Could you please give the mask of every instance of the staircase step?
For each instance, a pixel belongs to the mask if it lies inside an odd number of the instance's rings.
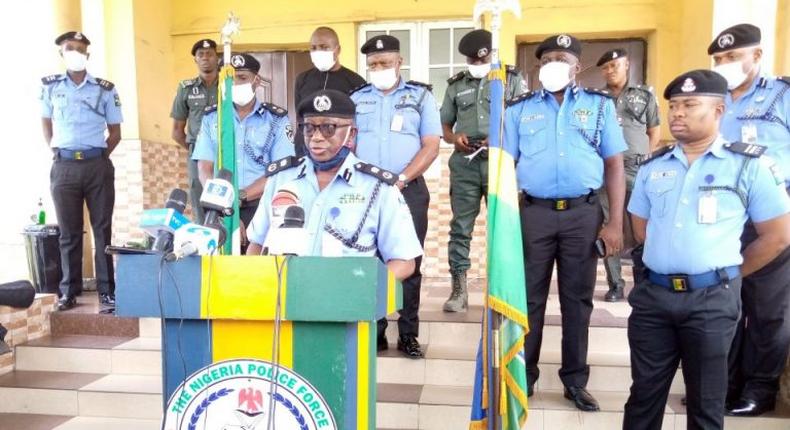
[[[6,413],[0,413],[0,430],[51,430],[70,420],[72,417],[65,416],[30,414]]]
[[[471,409],[472,387],[431,386],[427,385],[423,387],[411,385],[379,384],[379,401],[377,407],[377,427],[381,430],[399,428],[434,430],[454,430],[467,427]],[[628,392],[612,392],[594,393],[601,407],[601,412],[587,413],[579,411],[557,390],[544,390],[536,393],[529,401],[529,414],[525,429],[536,430],[614,429],[622,427],[623,409],[628,396]],[[758,418],[725,418],[725,428],[749,430],[787,430],[790,411],[777,411]],[[681,430],[686,428],[685,408],[680,403],[681,395],[671,395],[666,409],[662,429]]]
[[[0,412],[7,413],[39,414],[72,416],[147,419],[159,419],[161,415],[162,396],[161,391],[161,377],[144,375],[111,375],[64,372],[15,371],[0,377],[0,398],[5,399],[0,404]]]
[[[50,336],[38,339],[16,347],[16,369],[28,371],[54,371],[88,373],[106,373],[152,375],[161,375],[160,340],[155,338],[138,338],[82,335],[66,335],[64,336]]]

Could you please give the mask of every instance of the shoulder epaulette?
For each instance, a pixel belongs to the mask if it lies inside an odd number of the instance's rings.
[[[517,74],[520,72],[515,66],[511,65],[506,65],[505,68],[507,73],[516,74]]]
[[[204,113],[209,113],[213,112],[217,110],[218,106],[217,104],[211,104],[213,105],[206,106],[204,109]]]
[[[590,87],[583,87],[584,91],[591,94],[595,94],[603,96],[610,98],[613,98],[613,95],[608,91],[603,89],[599,89]]]
[[[100,78],[95,78],[98,85],[102,88],[108,91],[113,89],[115,84],[111,82]]]
[[[537,93],[533,91],[527,91],[517,96],[506,101],[506,105],[511,106],[519,103],[522,101],[529,99]]]
[[[191,79],[187,79],[180,81],[180,84],[182,88],[186,88],[194,84],[195,84],[197,78],[189,78]]]
[[[269,163],[266,168],[265,176],[269,177],[279,172],[301,165],[304,161],[305,157],[288,156],[279,160]]]
[[[365,83],[349,91],[349,95],[350,95],[371,85],[370,83]]]
[[[63,75],[61,74],[52,74],[54,75],[49,75],[42,78],[41,79],[42,83],[45,85],[49,85],[54,83],[61,79]]]
[[[642,84],[641,84],[634,85],[634,89],[635,88],[648,92],[652,94],[654,93],[654,88],[651,86]]]
[[[385,183],[389,185],[394,185],[397,183],[398,179],[397,175],[387,170],[382,169],[374,165],[368,163],[362,162],[357,162],[355,165],[356,170],[370,175],[375,177]]]
[[[274,104],[270,103],[261,103],[258,110],[260,114],[263,114],[266,110],[276,116],[282,117],[287,115],[287,110]]]
[[[466,72],[461,71],[451,77],[447,80],[448,85],[451,84],[452,84],[460,80],[464,77],[464,73]]]
[[[776,78],[778,82],[779,81],[782,82],[787,85],[790,85],[790,76],[780,76]]]
[[[753,144],[749,144],[741,142],[733,142],[724,145],[724,148],[734,153],[743,155],[754,158],[757,158],[764,154],[767,148],[766,146],[759,145]]]
[[[655,159],[660,157],[674,150],[675,146],[673,143],[672,145],[668,145],[660,148],[648,155],[648,157],[640,162],[639,165],[644,165]]]
[[[429,91],[432,91],[432,85],[418,81],[412,80],[410,80],[406,82],[406,83],[411,85],[424,87],[425,88]]]

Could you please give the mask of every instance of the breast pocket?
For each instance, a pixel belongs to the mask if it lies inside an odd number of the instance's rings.
[[[575,115],[571,122],[569,131],[571,136],[571,144],[576,147],[585,150],[596,151],[600,144],[600,131],[597,127],[597,118],[595,112],[584,115]]]
[[[418,110],[417,106],[410,106],[400,107],[396,108],[394,112],[390,124],[392,128],[396,121],[401,121],[396,119],[397,115],[402,117],[402,123],[399,130],[394,130],[398,133],[413,136],[419,137],[419,133],[421,120],[420,112]]]
[[[52,99],[53,113],[53,117],[58,119],[65,120],[69,120],[73,116],[73,112],[69,108],[69,104],[67,98],[64,96],[57,97],[59,96],[54,95]]]
[[[369,132],[374,131],[375,127],[376,119],[376,109],[375,105],[371,105],[359,104],[356,108],[356,116],[355,121],[357,126],[361,132]]]
[[[646,188],[650,205],[650,218],[661,218],[666,215],[668,206],[667,201],[671,190],[675,187],[676,181],[676,176],[651,179],[649,179]]]
[[[734,190],[718,189],[710,191],[703,187],[700,188],[700,198],[707,195],[711,195],[715,198],[716,204],[716,223],[731,219],[744,216],[745,212],[745,208],[743,203],[738,195]]]
[[[462,112],[474,107],[476,102],[475,92],[470,92],[456,96],[456,103],[458,110]]]
[[[546,134],[548,134],[546,120],[533,120],[529,121],[524,121],[520,122],[518,130],[519,136],[519,151],[526,156],[534,156],[546,150],[548,137]]]

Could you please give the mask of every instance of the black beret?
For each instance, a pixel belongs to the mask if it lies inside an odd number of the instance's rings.
[[[393,36],[387,35],[378,35],[380,36],[375,36],[366,41],[362,46],[360,50],[362,54],[368,55],[383,52],[400,52],[400,43],[398,39]]]
[[[612,60],[624,57],[627,57],[627,53],[624,49],[619,48],[612,50],[606,52],[601,56],[596,64],[599,67],[608,62]]]
[[[478,59],[483,58],[490,54],[492,46],[492,33],[483,29],[477,29],[468,33],[462,37],[459,43],[458,49],[460,53],[467,57]]]
[[[194,56],[198,49],[205,48],[212,48],[216,50],[217,44],[214,40],[210,39],[201,39],[194,43],[191,49],[191,55]]]
[[[314,116],[321,116],[347,118],[353,118],[355,115],[355,105],[350,96],[343,92],[331,89],[320,90],[308,96],[301,102],[297,108],[297,114],[304,118]]]
[[[235,70],[240,71],[249,71],[257,74],[260,69],[260,62],[251,55],[244,53],[234,53],[231,57],[231,64]],[[218,66],[222,67],[224,62],[221,58]]]
[[[664,92],[664,98],[668,100],[677,95],[682,96],[690,96],[694,95],[705,96],[716,96],[725,97],[728,89],[726,79],[716,72],[710,70],[700,69],[684,73],[677,77],[668,84]]]
[[[536,58],[540,59],[543,53],[553,51],[563,51],[571,53],[580,59],[581,54],[581,44],[578,39],[570,35],[564,34],[551,36],[544,40],[536,49]]]
[[[90,41],[83,33],[75,31],[71,31],[64,33],[59,36],[55,39],[55,45],[59,46],[65,41],[71,40],[81,42],[87,45],[90,45]]]
[[[723,30],[710,44],[707,51],[709,55],[734,49],[759,45],[761,41],[761,32],[758,27],[750,24],[739,24]]]

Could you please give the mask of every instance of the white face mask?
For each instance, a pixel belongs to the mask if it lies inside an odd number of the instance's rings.
[[[398,77],[396,73],[394,68],[377,71],[370,71],[370,81],[377,89],[382,90],[387,90],[393,87],[397,83]]]
[[[81,71],[85,70],[87,63],[88,59],[87,55],[81,53],[77,51],[71,50],[69,51],[64,51],[62,54],[65,65],[67,70],[74,71]]]
[[[310,51],[311,60],[314,65],[319,71],[324,72],[329,70],[335,65],[334,52],[332,51],[325,51],[319,50],[317,51]]]
[[[255,96],[251,83],[244,83],[246,84],[233,85],[232,90],[232,97],[233,103],[240,106],[244,106],[248,104]]]
[[[469,73],[473,77],[477,79],[481,79],[488,75],[491,69],[491,63],[486,63],[484,64],[477,64],[479,65],[471,64],[467,65]]]
[[[539,73],[539,79],[542,84],[544,89],[550,92],[556,92],[561,90],[567,86],[571,81],[570,74],[570,64],[563,62],[554,61],[546,64],[541,67]]]
[[[743,83],[747,79],[747,74],[743,70],[743,63],[740,61],[719,65],[714,67],[713,70],[723,76],[727,82],[729,90],[735,89]]]

